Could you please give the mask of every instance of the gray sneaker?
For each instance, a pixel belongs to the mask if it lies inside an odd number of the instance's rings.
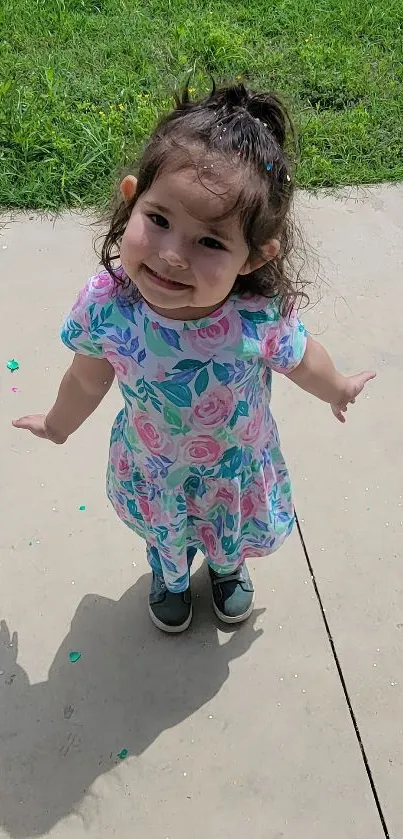
[[[233,573],[226,575],[217,574],[214,570],[209,567],[209,573],[212,586],[213,603],[213,607],[216,614],[223,622],[230,624],[239,623],[247,619],[253,611],[254,601],[254,588],[245,561]]]
[[[151,588],[149,598],[149,613],[152,621],[159,629],[168,633],[180,633],[186,630],[190,625],[192,618],[192,607],[190,586],[186,591],[179,593],[173,593],[168,590],[162,576],[157,575],[153,570]]]

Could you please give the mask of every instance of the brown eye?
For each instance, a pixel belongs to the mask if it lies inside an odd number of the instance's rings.
[[[214,249],[225,250],[224,246],[217,240],[213,238],[209,237],[204,237],[200,240],[200,244],[210,249]]]
[[[168,228],[170,226],[166,218],[158,214],[148,214],[148,217],[156,226],[164,228]]]

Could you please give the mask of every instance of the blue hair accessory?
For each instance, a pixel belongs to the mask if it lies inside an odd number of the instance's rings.
[[[266,169],[269,173],[273,168],[273,164],[272,163],[268,163],[267,165],[266,163]]]

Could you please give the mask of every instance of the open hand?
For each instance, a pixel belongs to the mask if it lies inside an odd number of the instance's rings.
[[[51,430],[46,420],[46,415],[42,414],[38,415],[30,415],[14,420],[12,424],[14,427],[30,431],[35,436],[49,440],[57,444],[62,444],[66,441],[67,437],[62,437]]]
[[[347,377],[345,377],[340,399],[335,403],[330,404],[333,413],[338,420],[343,423],[345,422],[345,418],[344,413],[347,412],[348,404],[354,404],[357,396],[362,392],[366,384],[371,380],[375,378],[376,372],[362,372],[362,373]]]

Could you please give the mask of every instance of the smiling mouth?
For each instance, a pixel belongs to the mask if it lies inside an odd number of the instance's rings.
[[[147,266],[143,264],[143,267],[148,276],[159,286],[165,288],[172,290],[184,290],[190,287],[183,283],[171,280],[159,274],[151,269]]]

